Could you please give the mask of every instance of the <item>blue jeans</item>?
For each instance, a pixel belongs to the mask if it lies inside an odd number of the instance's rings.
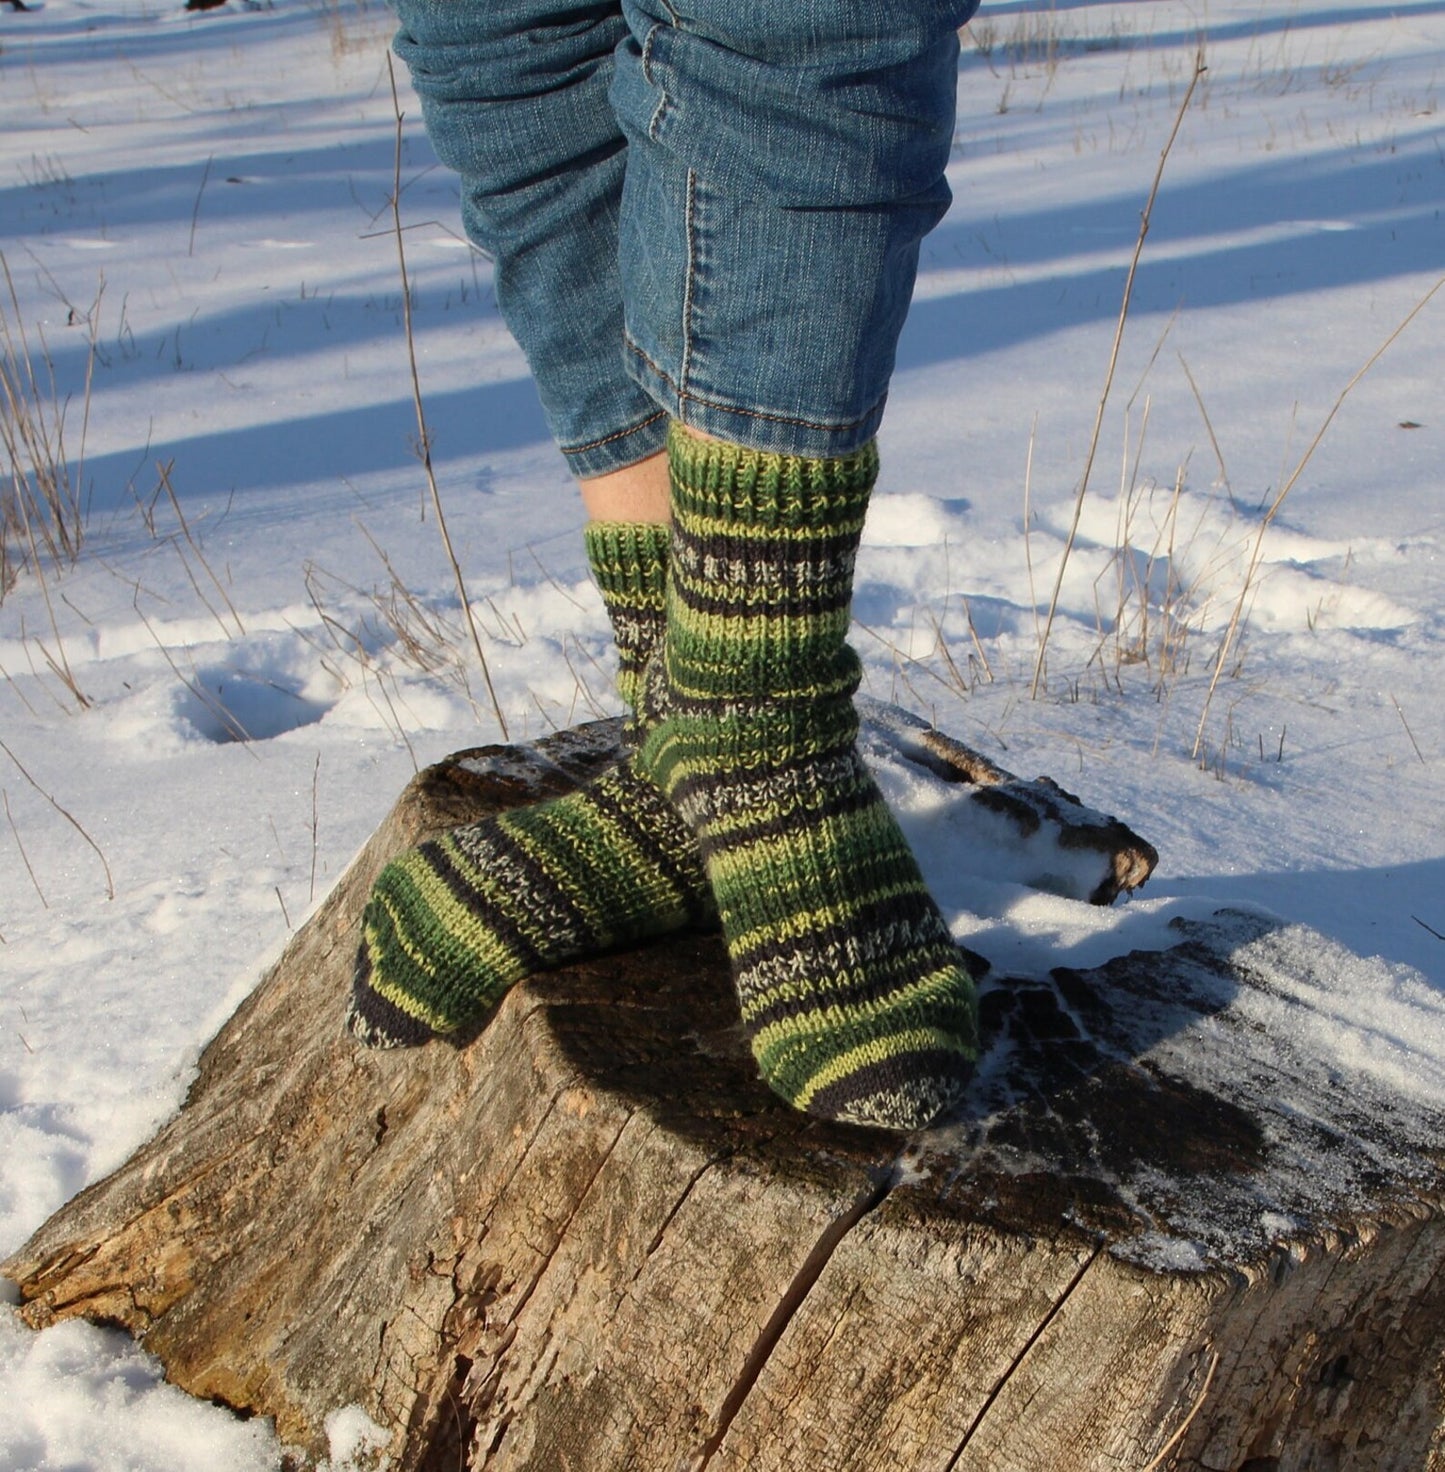
[[[530,362],[551,430],[576,476],[596,476],[641,460],[664,447],[668,418],[755,449],[813,456],[847,454],[876,433],[916,272],[919,241],[940,219],[951,198],[943,175],[952,142],[959,28],[978,0],[499,0],[393,0],[400,24],[394,47],[408,65],[437,157],[461,175],[463,220],[470,239],[494,259],[498,306]]]

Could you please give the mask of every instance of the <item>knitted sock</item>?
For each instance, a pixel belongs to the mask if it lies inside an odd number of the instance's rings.
[[[347,1027],[361,1042],[378,1047],[418,1044],[436,1035],[470,1030],[517,980],[591,954],[680,929],[710,917],[711,898],[692,836],[658,788],[636,773],[631,756],[587,786],[556,800],[469,824],[405,853],[384,868],[366,905]],[[635,710],[640,700],[643,670],[663,634],[668,535],[666,526],[594,523],[586,531],[588,553],[611,618],[620,655],[619,691]]]
[[[646,735],[636,765],[667,793],[697,835],[720,914],[744,1021],[756,1059],[769,1085],[793,1106],[824,1117],[901,1129],[925,1127],[958,1099],[976,1056],[976,1005],[970,972],[928,893],[907,843],[855,749],[858,660],[847,644],[854,561],[878,460],[873,445],[838,460],[783,457],[698,439],[675,427],[671,442],[673,537],[665,653],[667,713]]]

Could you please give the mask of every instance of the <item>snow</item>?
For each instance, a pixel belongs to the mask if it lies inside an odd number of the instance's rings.
[[[984,828],[879,752],[880,773],[960,938],[1020,976],[1171,943],[1173,920],[1262,907],[1287,922],[1257,946],[1309,946],[1313,996],[1251,995],[1252,1021],[1315,1064],[1437,1109],[1445,1099],[1445,635],[1441,607],[1441,293],[1351,382],[1437,282],[1445,179],[1438,132],[1445,22],[1434,5],[1160,0],[1150,5],[1015,1],[989,5],[964,52],[951,214],[928,240],[882,438],[884,473],[860,562],[855,635],[869,696],[904,705],[1025,777],[1045,772],[1154,841],[1162,863],[1141,897],[1103,911],[1083,904],[1065,860]],[[419,470],[390,207],[395,135],[381,5],[297,0],[188,16],[174,0],[51,0],[26,15],[0,9],[0,243],[31,355],[83,489],[87,535],[75,566],[21,576],[0,607],[0,1252],[11,1251],[63,1201],[121,1161],[180,1103],[199,1051],[345,866],[417,765],[504,734],[477,667]],[[458,239],[455,183],[431,158],[403,75],[402,199],[421,379],[441,492],[508,737],[522,738],[617,709],[605,619],[581,557],[582,513],[491,297],[489,266]],[[268,1427],[186,1399],[123,1337],[74,1323],[34,1335],[0,1310],[0,1471],[275,1467],[282,1453]],[[1166,165],[1076,534],[1059,578],[1140,213],[1203,30],[1208,65]],[[332,1463],[366,1466],[373,1440],[355,1409],[337,1408]],[[1060,590],[1037,693],[1034,678],[1056,579]]]
[[[277,1460],[274,1438],[261,1420],[240,1421],[164,1383],[158,1365],[122,1333],[69,1322],[39,1335],[28,1332],[12,1314],[0,1319],[0,1368],[7,1390],[0,1407],[0,1453],[7,1468],[225,1468],[229,1472],[274,1472]]]

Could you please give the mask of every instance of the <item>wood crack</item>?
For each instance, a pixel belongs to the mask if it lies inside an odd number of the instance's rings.
[[[731,1157],[733,1151],[723,1150],[709,1156],[694,1170],[654,1234],[645,1251],[643,1262],[639,1264],[631,1279],[634,1284],[646,1265],[646,1259],[651,1258],[662,1245],[668,1230],[702,1178],[707,1172]]]
[[[556,1228],[550,1248],[546,1250],[542,1260],[530,1282],[509,1314],[507,1320],[509,1326],[518,1324],[527,1305],[567,1238],[569,1230],[588,1200],[597,1181],[616,1149],[633,1116],[629,1113],[624,1118],[597,1163],[591,1175],[576,1196],[571,1209],[564,1221]]]
[[[756,1339],[718,1411],[714,1431],[699,1450],[691,1472],[706,1472],[776,1347],[842,1241],[859,1222],[883,1203],[903,1176],[899,1157],[844,1211],[828,1223],[804,1259]]]
[[[413,1465],[415,1472],[444,1472],[445,1467],[466,1465],[475,1435],[494,1400],[503,1372],[503,1360],[517,1337],[523,1314],[568,1238],[572,1227],[634,1116],[627,1114],[606,1146],[587,1181],[573,1201],[569,1214],[554,1228],[550,1245],[543,1253],[529,1282],[511,1307],[497,1340],[484,1350],[460,1325],[441,1326],[442,1362],[450,1366],[449,1378],[430,1399],[432,1415],[443,1404],[450,1410],[452,1422],[435,1428],[430,1439],[421,1439],[422,1455]],[[465,1289],[453,1271],[454,1313],[475,1299],[473,1290]],[[506,1415],[496,1428],[490,1456],[499,1447],[511,1418]],[[563,1091],[557,1090],[543,1118],[553,1114]],[[509,1175],[509,1181],[516,1175],[520,1162]]]
[[[1021,1347],[1003,1374],[990,1391],[942,1472],[954,1472],[969,1444],[996,1402],[1040,1338],[1057,1317],[1106,1247],[1103,1239],[1099,1239],[1090,1254],[1077,1270],[1058,1298]]]

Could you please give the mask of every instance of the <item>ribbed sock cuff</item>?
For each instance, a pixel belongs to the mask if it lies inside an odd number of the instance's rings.
[[[615,600],[624,600],[631,605],[639,599],[655,599],[660,612],[665,588],[670,529],[668,524],[592,521],[584,528],[584,543],[591,568],[609,609]]]
[[[671,530],[668,524],[596,521],[586,525],[583,542],[612,626],[619,655],[618,693],[635,714],[642,699],[645,666],[663,636],[666,619],[665,599]]]
[[[878,452],[874,441],[843,457],[819,459],[756,451],[732,443],[700,439],[680,425],[674,423],[669,442],[674,517],[691,514],[744,527],[829,531],[837,535],[861,526],[878,472]]]
[[[761,453],[728,443],[701,440],[676,427],[670,440],[674,531],[668,598],[667,660],[673,694],[684,703],[765,701],[770,704],[790,704],[851,695],[857,684],[857,661],[846,649],[856,555],[879,459],[873,444],[834,460]]]

